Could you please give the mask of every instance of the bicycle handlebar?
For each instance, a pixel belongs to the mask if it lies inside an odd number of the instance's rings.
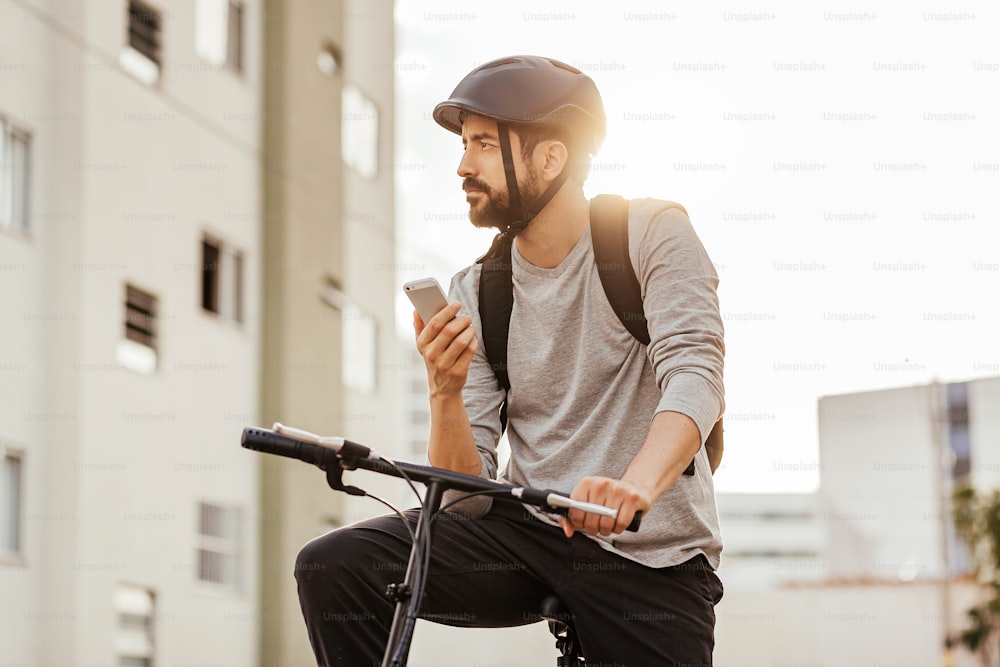
[[[243,429],[241,446],[248,449],[295,459],[315,465],[324,470],[331,466],[341,466],[348,469],[358,468],[424,483],[435,481],[443,483],[448,488],[469,492],[490,493],[552,512],[563,514],[573,509],[613,518],[617,517],[617,509],[575,500],[560,491],[526,488],[433,467],[385,459],[367,447],[339,437],[323,437],[276,423],[274,429],[248,427]],[[626,530],[634,532],[640,528],[642,512],[637,512]]]

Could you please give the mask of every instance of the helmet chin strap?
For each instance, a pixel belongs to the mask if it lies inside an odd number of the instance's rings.
[[[511,214],[514,219],[507,222],[507,228],[501,231],[506,234],[516,227],[521,227],[512,233],[516,235],[530,222],[530,215],[521,216],[524,209],[521,207],[519,188],[517,181],[511,146],[509,124],[502,122],[498,122],[498,136],[508,193]],[[521,217],[529,218],[529,219],[522,221]],[[523,222],[523,225],[518,224]]]
[[[541,212],[568,179],[568,167],[564,167],[542,195],[533,202],[522,205],[520,193],[515,171],[510,139],[510,128],[508,123],[498,121],[498,137],[504,169],[512,218],[495,238],[489,251],[479,261],[492,257],[498,257],[502,255],[509,255],[509,249],[515,237],[524,231],[536,215]]]

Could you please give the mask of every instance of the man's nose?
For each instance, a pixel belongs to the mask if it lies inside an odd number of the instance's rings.
[[[474,177],[477,173],[473,160],[471,159],[469,151],[464,151],[457,170],[458,175],[463,178]]]

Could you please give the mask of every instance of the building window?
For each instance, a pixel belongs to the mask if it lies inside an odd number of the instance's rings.
[[[213,313],[219,313],[219,295],[221,248],[219,244],[205,239],[202,243],[202,261],[201,265],[202,279],[202,308]]]
[[[947,404],[948,443],[952,458],[951,477],[953,481],[960,482],[968,479],[971,471],[971,442],[969,418],[968,383],[947,384],[945,389]]]
[[[374,102],[355,86],[345,85],[342,90],[341,145],[343,162],[360,175],[368,179],[374,179],[378,172],[378,138],[379,124],[378,111]]]
[[[5,119],[0,116],[0,229],[9,229],[27,232],[28,226],[29,156],[30,135],[12,125]]]
[[[117,630],[115,640],[115,647],[118,667],[152,667],[154,658],[155,614],[155,597],[153,592],[145,588],[128,584],[120,584],[115,591],[114,604],[117,620]]]
[[[128,23],[127,46],[120,58],[120,64],[134,76],[150,86],[158,83],[162,58],[161,44],[162,40],[162,17],[160,11],[148,4],[139,0],[127,0],[127,19]]]
[[[143,55],[159,67],[161,63],[160,43],[161,35],[161,17],[158,11],[146,4],[137,0],[130,0],[128,8],[129,18],[129,46]]]
[[[156,350],[156,322],[157,300],[155,296],[130,285],[126,285],[126,307],[125,334],[127,339]]]
[[[949,488],[955,488],[969,482],[972,468],[971,455],[972,455],[968,388],[968,383],[953,383],[945,386],[947,441],[951,464],[949,484]],[[945,532],[945,538],[951,572],[955,575],[964,575],[972,572],[974,568],[964,540],[960,538],[954,524],[954,519],[949,508]],[[950,502],[945,506],[951,508]]]
[[[20,555],[22,547],[22,459],[20,454],[0,449],[0,557],[5,556],[9,557]]]
[[[120,342],[117,349],[117,361],[123,366],[142,373],[149,374],[155,372],[157,361],[157,317],[158,301],[156,296],[126,283],[124,337]]]
[[[197,552],[197,571],[199,580],[238,589],[240,585],[241,551],[241,513],[238,508],[221,506],[208,503],[199,503],[199,540]]]
[[[207,237],[202,241],[201,284],[201,303],[204,310],[215,314],[224,319],[239,323],[243,321],[243,256],[241,252],[218,241]]]
[[[242,73],[244,61],[245,3],[234,0],[198,0],[196,8],[195,39],[195,48],[200,58],[217,67],[226,67],[237,73]]]
[[[321,290],[321,298],[340,313],[341,326],[341,367],[342,381],[346,389],[367,394],[374,394],[377,386],[377,366],[378,330],[376,318],[365,310],[354,304],[336,283],[332,281]]]
[[[348,305],[341,311],[342,333],[341,362],[343,383],[346,388],[366,394],[373,394],[377,387],[377,355],[378,337],[377,322],[374,316],[358,306]]]

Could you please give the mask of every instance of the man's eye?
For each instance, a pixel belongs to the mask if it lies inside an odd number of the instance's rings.
[[[492,147],[491,146],[491,145],[485,142],[481,142],[480,141],[482,150],[486,150]]]

